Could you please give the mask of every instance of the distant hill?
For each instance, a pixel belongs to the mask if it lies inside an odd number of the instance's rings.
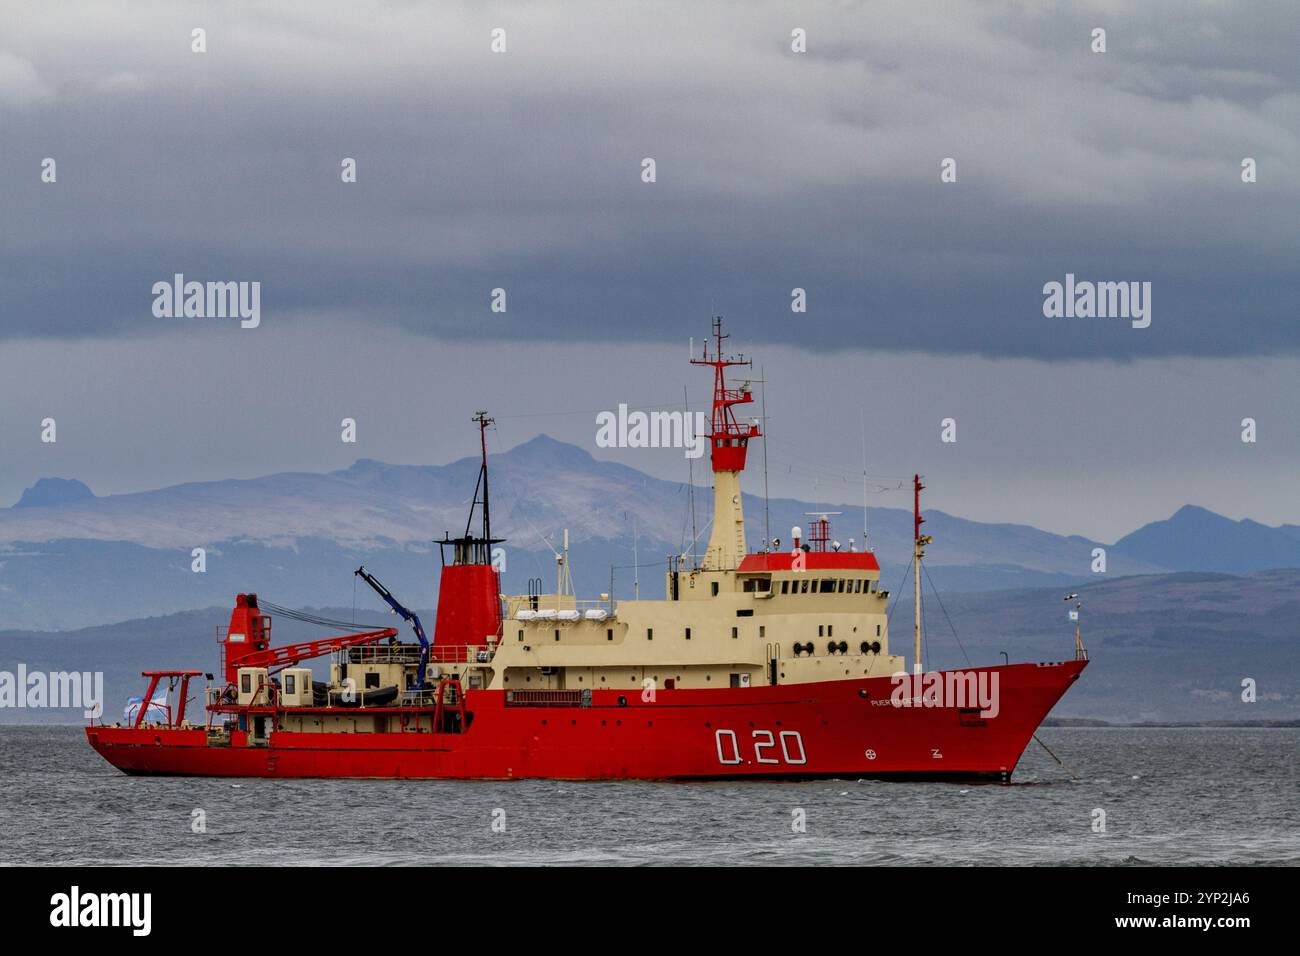
[[[467,458],[444,465],[395,465],[364,458],[345,469],[321,474],[290,471],[251,479],[196,482],[137,493],[95,497],[82,482],[44,478],[24,493],[22,506],[0,509],[0,591],[7,627],[68,629],[228,603],[238,590],[257,590],[282,605],[351,606],[354,568],[364,563],[407,603],[431,605],[436,599],[439,557],[432,540],[463,531],[477,472],[477,458]],[[616,594],[630,594],[637,560],[642,594],[658,593],[666,555],[702,551],[709,534],[710,489],[697,487],[695,520],[690,515],[688,484],[654,478],[626,465],[597,460],[584,450],[542,435],[491,458],[494,532],[505,537],[505,587],[525,591],[531,577],[551,581],[563,529],[570,529],[572,566],[579,590],[593,596],[613,585]],[[1081,537],[1056,535],[1026,525],[976,522],[931,509],[926,528],[934,537],[927,566],[936,586],[947,592],[1034,587],[1072,588],[1098,580],[1091,570],[1093,548],[1106,546],[1108,577],[1180,570],[1246,571],[1300,565],[1295,527],[1276,529],[1184,508],[1166,522],[1155,522],[1110,546]],[[861,505],[774,499],[745,495],[748,541],[755,550],[770,533],[788,547],[791,526],[807,526],[806,511],[844,511],[831,531],[846,546],[862,547]],[[897,588],[910,563],[911,514],[904,509],[872,508],[867,517],[870,538],[888,588]],[[206,549],[206,572],[191,571],[193,548]]]
[[[19,508],[44,507],[63,505],[87,499],[94,498],[93,492],[83,483],[74,479],[50,478],[41,478],[31,487],[25,490],[14,507]]]
[[[1278,567],[1300,567],[1300,527],[1288,524],[1275,529],[1248,519],[1235,521],[1197,506],[1185,505],[1167,520],[1150,523],[1122,538],[1115,545],[1113,550],[1136,560],[1176,570],[1198,570],[1244,573]]]

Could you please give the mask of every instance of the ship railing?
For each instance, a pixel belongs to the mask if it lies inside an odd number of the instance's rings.
[[[444,706],[454,706],[457,702],[457,689],[451,686],[427,687],[420,690],[408,689],[403,692],[401,699],[401,706],[423,708],[437,706],[439,689],[443,691],[442,699]]]
[[[392,645],[364,645],[348,647],[346,651],[348,662],[353,664],[364,663],[392,663],[413,664],[418,663],[420,652],[418,645],[404,644]]]
[[[507,618],[513,618],[518,610],[533,610],[548,609],[573,610],[579,603],[573,595],[538,594],[506,596],[506,614]]]
[[[346,651],[348,664],[372,663],[379,664],[397,664],[416,665],[421,657],[419,645],[407,644],[389,645],[366,645],[350,647]],[[432,645],[429,650],[429,662],[441,664],[489,664],[494,657],[497,645],[484,643],[464,645]]]
[[[420,690],[407,689],[402,693],[401,706],[422,708],[436,705],[437,699],[436,689],[431,688]]]
[[[495,654],[497,645],[493,644],[467,645],[432,646],[430,650],[430,662],[442,664],[486,664],[491,662]]]
[[[719,398],[724,402],[731,403],[743,403],[752,401],[752,389],[744,387],[737,388],[724,388],[720,390]]]

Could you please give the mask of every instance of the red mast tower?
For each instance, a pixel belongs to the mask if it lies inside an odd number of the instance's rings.
[[[706,339],[702,359],[691,359],[691,364],[711,366],[714,370],[714,392],[709,437],[711,448],[711,463],[714,474],[714,506],[711,539],[702,564],[704,570],[729,570],[737,568],[746,553],[744,523],[739,475],[745,468],[748,440],[763,435],[754,421],[743,424],[737,421],[733,407],[753,402],[753,396],[747,381],[738,388],[727,388],[725,370],[734,366],[752,366],[752,362],[741,355],[724,355],[722,342],[728,337],[721,332],[722,318],[716,315],[713,319],[714,349],[711,353]]]

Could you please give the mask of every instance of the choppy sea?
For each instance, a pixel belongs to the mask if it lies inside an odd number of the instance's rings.
[[[128,777],[92,752],[80,727],[0,727],[0,864],[454,864],[620,864],[637,865],[894,864],[983,865],[1300,864],[1300,729],[1040,729],[1039,735],[1065,767],[1032,742],[1011,784],[977,785],[840,780],[797,783],[622,783],[287,780]]]

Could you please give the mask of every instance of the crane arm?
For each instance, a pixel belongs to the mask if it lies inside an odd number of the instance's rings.
[[[401,604],[381,582],[361,566],[353,573],[364,581],[389,605],[391,609],[410,624],[418,640],[421,650],[420,659],[416,677],[416,689],[423,687],[430,651],[430,644],[418,616]]]
[[[264,667],[277,670],[345,648],[374,642],[396,636],[398,632],[393,627],[271,648],[249,654],[240,660],[240,667]]]

